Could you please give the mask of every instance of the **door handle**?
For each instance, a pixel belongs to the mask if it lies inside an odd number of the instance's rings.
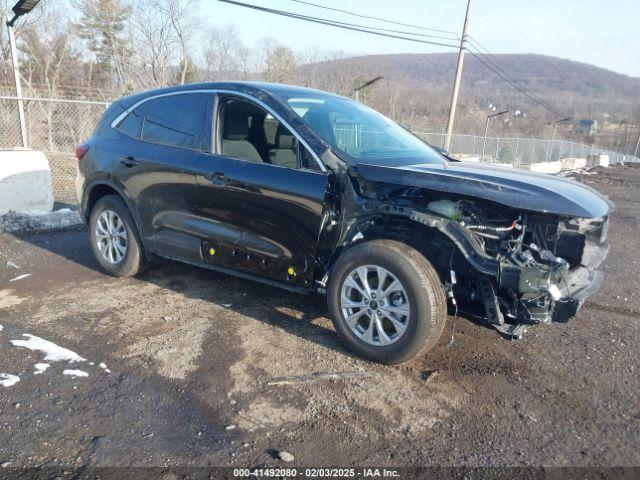
[[[228,180],[222,172],[217,172],[209,174],[208,174],[204,177],[206,178],[212,183],[216,185],[223,186],[227,184]]]
[[[135,158],[131,156],[126,156],[128,157],[123,157],[119,159],[119,163],[124,166],[128,168],[130,168],[139,165],[139,163]]]

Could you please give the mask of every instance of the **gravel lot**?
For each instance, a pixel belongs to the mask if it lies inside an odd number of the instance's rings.
[[[450,319],[437,349],[405,368],[384,367],[355,358],[337,341],[322,297],[300,295],[176,263],[163,262],[137,279],[115,279],[101,273],[91,255],[85,228],[29,235],[0,235],[0,371],[21,378],[14,386],[0,388],[0,463],[5,467],[62,466],[72,472],[91,466],[224,466],[289,465],[316,466],[640,466],[640,416],[639,267],[640,168],[618,166],[579,178],[610,196],[617,205],[609,235],[612,248],[603,268],[608,275],[604,286],[571,323],[533,327],[521,341],[505,341],[494,331],[462,319]],[[34,365],[43,362],[43,353],[10,344],[11,340],[28,339],[22,334],[32,334],[80,354],[86,362],[52,362],[46,372],[36,375]],[[291,465],[275,458],[278,449],[296,457]],[[63,375],[66,369],[84,370],[89,377]],[[454,322],[456,330],[454,346],[446,348]],[[32,275],[14,282],[8,280],[27,273]]]

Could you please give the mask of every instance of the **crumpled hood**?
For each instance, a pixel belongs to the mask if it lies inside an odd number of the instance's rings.
[[[588,218],[597,218],[607,215],[614,209],[614,205],[605,197],[595,190],[578,182],[561,177],[522,170],[514,168],[459,162],[447,162],[441,165],[429,164],[419,164],[397,167],[358,164],[356,168],[359,175],[369,181],[410,186],[480,198],[495,202],[517,209],[556,214],[564,216]]]

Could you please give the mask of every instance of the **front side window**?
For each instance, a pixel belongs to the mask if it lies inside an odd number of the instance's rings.
[[[284,125],[268,112],[256,104],[242,99],[230,98],[221,101],[219,123],[220,153],[229,157],[252,162],[265,163],[281,167],[296,169],[301,168],[319,170],[319,167],[313,158],[299,142],[293,133]]]
[[[207,102],[207,94],[197,93],[189,93],[159,97],[146,102],[141,131],[141,139],[150,142],[165,145],[199,150],[203,148],[204,121]]]
[[[402,127],[379,113],[359,103],[343,98],[329,95],[307,96],[290,96],[279,94],[280,98],[319,136],[334,149],[345,154],[355,163],[365,163],[396,166],[420,163],[443,164],[445,159],[431,147]]]

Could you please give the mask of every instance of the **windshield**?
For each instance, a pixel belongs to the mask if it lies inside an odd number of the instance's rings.
[[[377,112],[359,103],[344,98],[329,96],[285,96],[283,99],[297,115],[301,117],[309,127],[334,149],[350,157],[354,163],[361,163],[392,166],[399,166],[420,163],[441,164],[445,162],[444,158],[432,148],[404,128]]]

